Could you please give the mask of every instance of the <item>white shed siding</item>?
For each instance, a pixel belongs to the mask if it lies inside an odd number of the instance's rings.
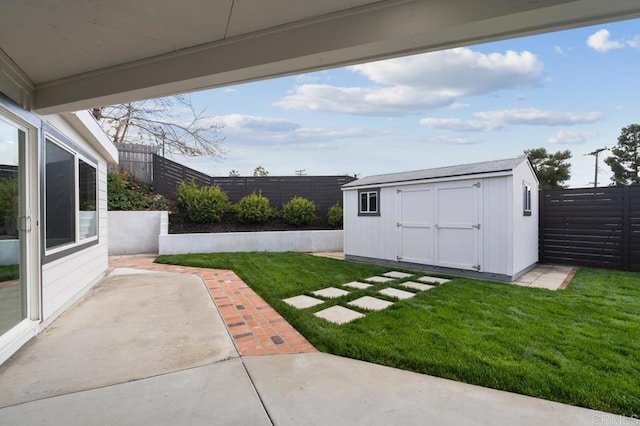
[[[108,265],[107,232],[107,165],[103,157],[85,141],[83,137],[77,132],[63,119],[58,116],[45,116],[44,119],[70,139],[89,153],[97,160],[98,198],[98,244],[43,265],[42,270],[42,297],[43,323],[47,324],[54,320],[65,309],[80,297],[94,284],[103,277]]]
[[[396,198],[395,187],[380,189],[379,204],[380,216],[358,216],[358,190],[344,191],[343,201],[344,211],[344,228],[350,231],[345,233],[345,243],[344,252],[347,254],[395,261],[397,254],[397,229],[395,225],[396,215]]]
[[[536,178],[529,166],[525,161],[513,170],[513,225],[513,242],[514,246],[513,275],[530,266],[538,261],[538,183]],[[531,185],[531,216],[523,216],[523,185],[525,182]]]
[[[509,230],[512,226],[511,209],[511,192],[510,177],[503,177],[482,179],[483,199],[483,205],[482,209],[484,213],[482,225],[483,243],[483,257],[480,262],[483,272],[512,275],[512,242],[509,235]]]

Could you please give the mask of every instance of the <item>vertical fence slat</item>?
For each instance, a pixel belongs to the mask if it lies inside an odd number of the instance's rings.
[[[623,196],[623,237],[622,241],[623,253],[623,257],[622,261],[623,265],[622,269],[625,271],[630,271],[630,236],[632,231],[631,226],[630,214],[631,194],[631,188],[628,186],[624,187]]]

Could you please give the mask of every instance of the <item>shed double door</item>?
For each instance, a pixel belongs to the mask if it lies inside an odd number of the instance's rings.
[[[480,182],[462,182],[458,183],[441,184],[397,190],[398,210],[398,257],[399,261],[470,270],[480,270],[480,198]]]

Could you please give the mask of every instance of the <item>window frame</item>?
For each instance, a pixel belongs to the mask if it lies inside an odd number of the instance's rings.
[[[368,189],[362,189],[358,190],[358,216],[380,216],[380,188],[372,188]],[[375,195],[376,203],[376,211],[371,211],[370,207],[372,195]],[[364,193],[367,197],[367,204],[366,209],[363,209],[362,196]]]
[[[41,247],[42,263],[45,264],[83,250],[99,243],[99,170],[98,161],[83,149],[48,123],[43,123],[42,129],[41,160],[40,164],[41,172],[41,214],[42,222]],[[46,148],[48,141],[73,155],[74,167],[74,221],[75,236],[73,241],[51,248],[46,247],[48,221],[46,212],[47,208],[46,189],[47,182],[46,167]],[[80,225],[79,184],[79,159],[94,168],[96,175],[96,204],[95,235],[81,239],[79,229]]]
[[[522,185],[523,191],[523,216],[532,216],[532,185],[524,180]]]

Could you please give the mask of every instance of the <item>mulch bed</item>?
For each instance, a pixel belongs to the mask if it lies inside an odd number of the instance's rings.
[[[226,212],[220,222],[206,223],[199,223],[191,222],[186,215],[180,212],[172,213],[169,214],[169,233],[174,234],[197,233],[214,233],[237,232],[283,231],[316,230],[327,230],[342,229],[330,226],[327,222],[325,218],[318,218],[316,222],[312,224],[303,226],[293,226],[286,223],[280,218],[275,218],[263,223],[253,224],[244,224],[239,222],[234,214]]]

